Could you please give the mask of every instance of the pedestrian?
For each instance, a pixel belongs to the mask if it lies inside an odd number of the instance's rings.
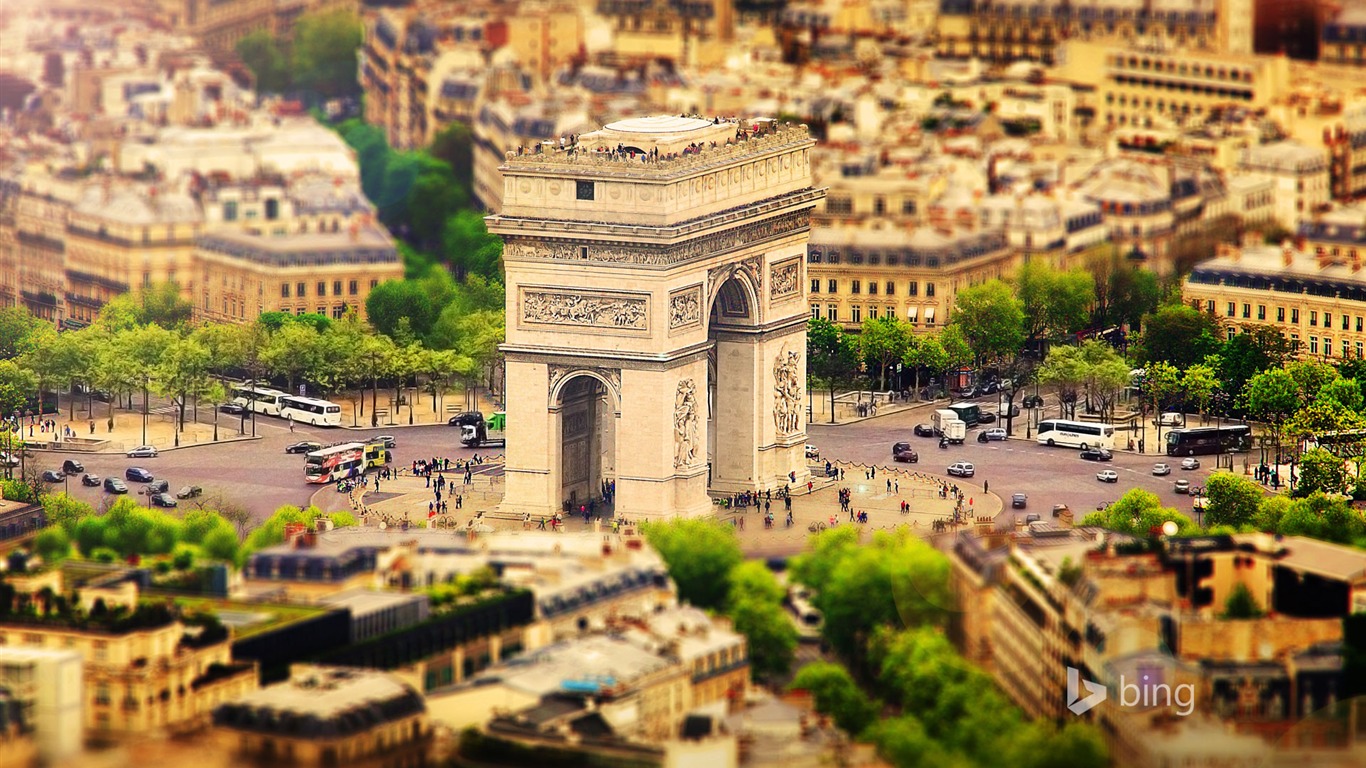
[[[294,433],[294,420],[292,415],[289,415],[287,419],[290,433]]]
[[[457,510],[461,509],[463,504],[463,497],[460,495],[456,495],[456,506]]]
[[[424,474],[425,484],[425,488],[431,488],[431,478],[429,474]]]
[[[90,420],[89,424],[89,428],[90,434],[94,434],[95,430],[95,424],[94,420]]]
[[[808,481],[807,486],[808,493],[811,493],[813,488],[813,483],[812,481]]]
[[[894,493],[900,494],[899,493],[899,480],[897,480],[893,482],[893,487]]]
[[[890,492],[892,487],[892,482],[890,479],[886,480],[886,489],[889,493]]]
[[[983,481],[984,492],[987,492],[989,489],[989,484],[987,480]]]

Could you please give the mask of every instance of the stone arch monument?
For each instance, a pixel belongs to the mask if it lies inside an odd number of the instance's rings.
[[[490,230],[504,236],[507,280],[507,472],[504,510],[542,515],[598,495],[604,480],[616,481],[616,513],[631,519],[706,514],[713,508],[707,491],[767,490],[806,481],[805,258],[811,210],[824,194],[811,185],[811,139],[804,126],[673,117],[626,119],[580,137],[571,152],[552,146],[507,155],[503,209],[487,219]]]

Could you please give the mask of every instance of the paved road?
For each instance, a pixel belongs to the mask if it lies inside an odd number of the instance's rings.
[[[918,423],[928,423],[929,409],[885,416],[848,426],[810,425],[810,441],[821,449],[821,457],[882,466],[891,465],[891,444],[908,440],[920,455],[919,471],[944,474],[948,465],[959,460],[975,464],[977,484],[984,482],[1009,505],[1010,496],[1018,491],[1028,495],[1028,508],[1015,514],[1039,513],[1047,518],[1054,504],[1067,504],[1080,517],[1105,502],[1114,501],[1135,486],[1157,493],[1165,503],[1187,512],[1191,509],[1189,498],[1173,491],[1173,481],[1183,477],[1200,486],[1213,464],[1213,457],[1202,457],[1202,470],[1181,471],[1178,459],[1116,451],[1111,462],[1082,461],[1076,449],[1051,448],[1023,439],[1023,420],[1017,419],[1018,439],[983,444],[975,442],[976,430],[970,430],[966,443],[940,450],[937,439],[915,437],[911,429]],[[1175,467],[1171,476],[1157,478],[1150,473],[1154,462],[1167,461]],[[1119,481],[1113,484],[1097,481],[1096,472],[1108,468],[1118,471]]]
[[[202,485],[206,493],[199,501],[210,507],[220,497],[245,507],[256,520],[263,520],[282,504],[306,505],[318,486],[306,483],[303,476],[303,455],[285,455],[284,446],[307,438],[325,444],[363,438],[372,434],[393,434],[399,443],[394,452],[396,464],[407,465],[417,458],[436,456],[465,459],[477,452],[458,445],[458,430],[444,425],[378,429],[364,432],[296,426],[292,435],[283,421],[258,415],[256,425],[257,440],[200,446],[164,452],[155,459],[129,459],[121,455],[35,452],[38,469],[58,469],[65,458],[76,458],[88,472],[101,476],[121,476],[129,466],[144,467],[158,479],[169,479],[172,492],[186,484]],[[81,487],[79,476],[73,476],[66,486],[72,495],[99,508],[110,496],[98,488]],[[129,482],[130,494],[136,497],[143,484]],[[236,433],[233,427],[223,426],[223,437]]]

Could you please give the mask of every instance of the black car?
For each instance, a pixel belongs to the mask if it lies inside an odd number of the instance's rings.
[[[467,411],[456,414],[448,419],[448,425],[461,427],[466,426],[477,426],[485,422],[482,412],[474,411]]]
[[[176,497],[179,499],[188,499],[197,497],[202,495],[203,491],[202,487],[195,485],[189,485],[184,487],[183,487],[177,492]]]
[[[936,437],[933,426],[929,424],[917,424],[914,428],[914,434],[919,437]]]
[[[1094,448],[1089,448],[1080,452],[1079,457],[1084,460],[1093,461],[1109,461],[1113,458],[1110,451],[1104,449]]]
[[[307,453],[321,449],[321,444],[314,441],[301,441],[284,447],[287,454]]]
[[[82,486],[95,487],[101,485],[101,479],[99,476],[87,473],[82,476],[81,480]]]
[[[84,473],[85,469],[81,462],[73,459],[68,459],[63,462],[62,472],[69,475]]]
[[[128,486],[120,479],[112,477],[106,477],[103,482],[103,487],[106,492],[116,494],[124,494],[128,493]]]
[[[247,410],[242,406],[235,403],[226,403],[219,407],[220,412],[227,414],[238,415],[244,414]]]
[[[153,482],[154,477],[150,472],[140,467],[131,467],[125,470],[125,479],[133,481],[147,483]]]
[[[1028,395],[1023,398],[1022,403],[1023,407],[1028,408],[1034,408],[1043,407],[1044,403],[1044,397],[1037,395]]]
[[[1012,497],[1012,508],[1022,509],[1027,507],[1027,496],[1023,493],[1015,493]]]
[[[903,442],[898,442],[893,445],[891,451],[893,455],[903,451],[907,451],[911,450],[911,444],[908,442],[901,441]]]
[[[983,411],[979,413],[979,423],[988,424],[993,423],[997,420],[997,416],[995,413],[988,411]]]
[[[178,506],[177,499],[168,493],[163,492],[151,494],[151,502],[153,506],[165,508],[174,508]]]
[[[161,493],[165,493],[169,491],[169,481],[164,479],[151,481],[140,493],[151,495]]]
[[[42,473],[42,481],[53,483],[63,482],[65,478],[65,474],[58,470],[47,470]]]

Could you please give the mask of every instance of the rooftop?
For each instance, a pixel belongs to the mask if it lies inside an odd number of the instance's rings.
[[[225,728],[318,738],[324,738],[348,735],[424,712],[425,705],[420,695],[398,679],[383,673],[347,668],[309,667],[296,668],[290,680],[255,691],[215,709],[213,713],[214,725]]]
[[[541,696],[557,691],[588,692],[629,684],[667,668],[675,662],[621,638],[604,635],[590,635],[579,639],[550,646],[489,669],[479,676],[474,682],[485,684],[498,683],[530,695]]]

